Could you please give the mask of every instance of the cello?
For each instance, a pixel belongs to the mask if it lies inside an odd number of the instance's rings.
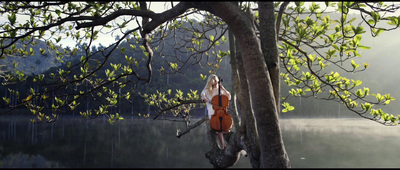
[[[233,123],[231,116],[228,112],[227,110],[229,105],[229,100],[227,96],[225,95],[221,95],[221,78],[218,83],[219,83],[218,90],[218,95],[214,96],[211,101],[211,102],[213,106],[214,114],[211,116],[210,123],[211,128],[217,132],[223,149],[225,148],[224,142],[223,139],[223,133],[225,133],[229,132],[232,127]]]

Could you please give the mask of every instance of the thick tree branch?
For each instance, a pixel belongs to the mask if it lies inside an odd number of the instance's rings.
[[[152,11],[142,10],[122,9],[120,9],[104,17],[95,17],[95,16],[86,18],[89,20],[94,20],[91,22],[77,23],[76,29],[77,29],[96,26],[103,25],[113,20],[118,17],[125,15],[132,16],[139,16],[149,18],[155,18],[160,17],[158,16],[162,14],[157,14]]]
[[[143,25],[143,32],[145,33],[149,33],[155,29],[160,25],[164,23],[177,17],[187,11],[187,10],[192,7],[188,4],[190,3],[182,2],[181,2],[172,8],[166,11],[161,13],[155,17],[151,17],[152,19],[147,25]]]
[[[284,1],[281,5],[279,10],[276,22],[276,33],[277,39],[278,39],[280,27],[280,25],[283,13],[289,3],[289,1]]]

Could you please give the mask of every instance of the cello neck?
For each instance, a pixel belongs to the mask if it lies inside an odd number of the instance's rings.
[[[218,85],[218,89],[219,93],[218,91],[219,95],[218,93],[219,97],[219,106],[222,106],[221,92],[221,78],[219,77]]]

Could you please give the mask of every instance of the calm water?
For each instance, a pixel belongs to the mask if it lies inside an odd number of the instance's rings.
[[[3,116],[0,120],[0,168],[43,168],[55,167],[78,168],[104,168],[108,167],[121,168],[213,168],[204,155],[210,148],[205,135],[206,130],[205,123],[179,139],[175,137],[176,129],[185,129],[185,124],[177,122],[163,121],[148,119],[137,119],[126,117],[124,121],[117,122],[113,125],[108,124],[104,119],[86,120],[80,117],[59,119],[56,123],[50,124],[46,123],[32,124],[26,119],[19,119]],[[398,143],[400,135],[400,127],[387,127],[364,119],[282,119],[281,124],[286,149],[289,155],[293,168],[340,168],[344,167],[355,168],[395,168],[400,167],[400,147]],[[234,168],[247,168],[251,167],[247,158],[242,158]]]
[[[400,167],[400,147],[399,143],[400,135],[400,126],[386,126],[367,120],[361,119],[291,119],[282,121],[282,129],[286,148],[293,166],[291,167],[300,168],[389,168],[396,168]]]

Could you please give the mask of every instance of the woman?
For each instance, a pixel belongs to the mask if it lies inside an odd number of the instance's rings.
[[[214,110],[212,106],[211,101],[214,96],[218,95],[219,91],[218,87],[219,85],[219,79],[215,74],[211,74],[208,78],[207,83],[206,85],[201,93],[202,98],[206,103],[208,114],[208,118],[211,119],[211,117],[214,113]],[[226,90],[222,84],[221,85],[221,95],[226,95],[230,101],[231,98],[231,94]]]
[[[226,95],[228,98],[229,101],[231,98],[231,94],[225,89],[221,83],[219,83],[219,79],[215,74],[211,74],[208,78],[207,83],[206,85],[201,93],[202,98],[206,103],[206,105],[208,113],[208,117],[211,121],[211,118],[214,113],[213,105],[211,102],[213,97],[219,94],[219,84],[221,85],[220,89],[221,95]],[[223,136],[223,132],[217,132],[219,141],[219,145],[220,149],[225,149],[225,142]]]

